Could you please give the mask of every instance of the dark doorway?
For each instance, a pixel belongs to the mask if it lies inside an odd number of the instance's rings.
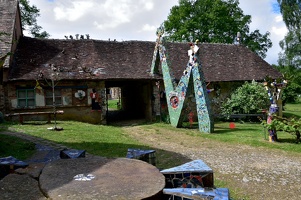
[[[113,123],[117,121],[130,120],[135,120],[148,119],[150,114],[151,108],[151,86],[150,82],[128,81],[124,82],[106,82],[107,94],[107,105],[111,102],[116,102],[116,110],[108,107],[107,112],[107,124]],[[117,101],[113,96],[112,92],[115,88],[119,88],[120,92]]]

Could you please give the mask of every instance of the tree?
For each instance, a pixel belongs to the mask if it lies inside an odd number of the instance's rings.
[[[284,39],[280,42],[280,46],[284,52],[280,53],[278,63],[279,61],[279,65],[286,65],[293,66],[299,68],[300,68],[301,64],[301,29],[301,4],[300,0],[278,0],[278,2],[280,6],[280,12],[282,13],[283,19],[288,29],[288,32]]]
[[[29,0],[20,0],[21,22],[22,20],[23,29],[28,29],[28,30],[33,37],[40,38],[47,38],[51,35],[45,31],[41,32],[42,28],[42,27],[37,24],[37,17],[39,17],[41,15],[39,14],[40,10],[34,5],[30,6],[29,3],[30,3]]]
[[[292,66],[275,66],[276,69],[280,71],[283,75],[285,80],[289,80],[288,81],[287,87],[284,88],[283,93],[283,103],[294,103],[298,101],[298,97],[301,93],[301,69],[296,68]]]
[[[251,15],[244,15],[243,12],[239,7],[239,0],[179,0],[179,5],[172,7],[168,18],[164,23],[166,33],[169,41],[195,41],[197,38],[200,42],[213,43],[233,43],[238,32],[242,33],[240,42],[263,58],[265,58],[267,50],[273,45],[269,37],[270,33],[261,34],[258,29],[251,33],[249,30],[249,25],[251,22]]]
[[[283,19],[289,31],[300,30],[301,22],[301,1],[299,0],[277,0],[280,6],[280,12],[282,13]]]

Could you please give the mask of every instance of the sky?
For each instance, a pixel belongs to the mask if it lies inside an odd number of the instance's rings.
[[[178,5],[178,0],[86,0],[29,0],[30,5],[35,5],[40,11],[40,17],[37,18],[38,25],[42,26],[44,30],[51,34],[50,38],[59,39],[63,39],[67,36],[72,35],[75,39],[75,34],[83,35],[90,34],[90,39],[103,40],[109,40],[125,41],[129,40],[152,41],[156,41],[156,30],[167,18],[170,13],[170,10],[173,6]],[[279,12],[279,8],[276,0],[239,0],[239,6],[243,11],[245,15],[251,15],[252,19],[250,26],[251,31],[258,29],[263,34],[269,31],[273,46],[267,53],[266,61],[270,64],[277,64],[278,54],[282,50],[279,46],[279,41],[283,39],[287,31],[286,27]]]

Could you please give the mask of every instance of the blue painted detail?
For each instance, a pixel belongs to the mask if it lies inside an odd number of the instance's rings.
[[[165,174],[172,173],[181,173],[190,172],[188,173],[194,172],[198,172],[213,173],[213,170],[201,160],[196,160],[189,162],[182,165],[180,165],[175,167],[163,170],[161,170],[161,173]]]
[[[28,165],[29,164],[25,162],[17,159],[11,156],[6,157],[0,158],[0,165],[4,165],[9,166],[11,165],[15,167],[27,167]]]
[[[214,187],[213,181],[213,170],[209,167],[201,160],[194,160],[194,161],[186,163],[182,165],[159,171],[165,176],[166,184],[166,188],[198,188],[202,187],[202,188],[206,187],[210,188]]]
[[[173,188],[171,189],[163,189],[163,193],[166,194],[170,195],[173,197],[169,199],[177,199],[181,200],[183,199],[187,200],[202,199],[224,200],[229,200],[230,198],[229,188],[219,188],[213,189],[197,188]]]
[[[141,160],[146,162],[155,166],[156,165],[156,161],[155,150],[149,150],[135,149],[129,148],[127,152],[126,158],[135,159]]]
[[[70,158],[72,159],[81,157],[85,157],[85,152],[87,151],[83,150],[69,149],[71,150],[63,150],[60,152],[60,156],[62,159],[66,159]]]
[[[126,158],[137,159],[138,159],[142,156],[147,155],[145,154],[150,154],[155,153],[155,150],[149,150],[133,149],[129,148],[127,153]]]

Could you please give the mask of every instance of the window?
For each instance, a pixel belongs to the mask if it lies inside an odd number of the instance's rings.
[[[35,107],[35,93],[34,89],[18,89],[17,91],[18,107],[25,108],[31,107]]]
[[[53,94],[52,90],[45,90],[45,100],[46,106],[53,106]],[[54,92],[55,100],[55,104],[58,105],[62,105],[62,103],[61,90],[57,89],[56,88]]]

